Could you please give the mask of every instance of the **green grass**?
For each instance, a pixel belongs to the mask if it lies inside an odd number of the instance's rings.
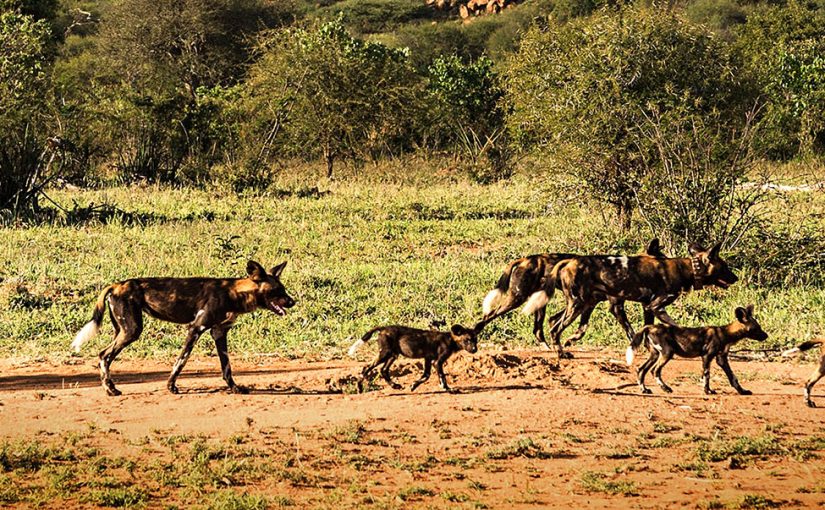
[[[400,323],[426,328],[434,317],[470,325],[481,317],[481,302],[508,261],[526,254],[549,251],[637,253],[650,234],[639,228],[626,237],[604,222],[598,208],[559,193],[559,188],[541,179],[521,177],[486,187],[451,178],[376,178],[370,175],[331,182],[286,177],[269,192],[239,196],[214,190],[126,187],[81,191],[54,190],[49,195],[65,207],[107,203],[121,210],[100,221],[3,229],[0,244],[0,346],[7,357],[65,356],[73,336],[91,316],[92,304],[100,290],[113,281],[148,275],[201,276],[244,276],[246,259],[252,257],[270,267],[283,260],[290,262],[281,278],[298,303],[283,319],[262,310],[240,318],[229,335],[232,354],[278,353],[293,357],[311,355],[342,356],[347,346],[376,324]],[[723,324],[732,320],[734,307],[754,302],[758,319],[771,338],[761,345],[743,343],[740,347],[786,346],[821,332],[825,319],[825,288],[808,286],[761,288],[742,281],[727,291],[706,290],[681,297],[668,311],[683,324]],[[123,352],[124,357],[167,357],[178,352],[184,333],[181,327],[147,318],[142,338]],[[482,341],[517,346],[534,346],[529,318],[514,314],[487,327]],[[605,306],[598,307],[584,343],[621,346],[626,339]],[[101,336],[83,348],[82,356],[92,357],[109,341],[112,330],[107,316]],[[208,334],[195,349],[203,354],[213,349]],[[329,194],[289,192],[318,185]],[[627,306],[633,323],[641,323],[639,307]],[[825,198],[814,202],[814,211],[825,209]],[[561,297],[555,296],[550,308],[561,307]]]
[[[618,480],[618,481],[608,480],[606,474],[588,471],[581,475],[580,483],[583,489],[589,492],[599,492],[614,495],[632,496],[638,493],[635,484],[631,481]]]

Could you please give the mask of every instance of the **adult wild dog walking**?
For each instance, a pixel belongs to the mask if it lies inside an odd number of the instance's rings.
[[[487,294],[482,305],[484,316],[476,327],[481,328],[493,320],[523,305],[525,315],[534,315],[534,324],[533,333],[538,341],[549,349],[544,333],[543,325],[546,314],[546,306],[555,288],[559,288],[557,280],[550,275],[555,265],[564,260],[575,258],[580,255],[565,253],[543,253],[520,258],[509,263],[498,280],[496,287]],[[564,344],[569,344],[582,338],[586,331],[589,318],[588,314],[582,316],[581,325],[574,335],[568,338]],[[660,247],[659,240],[654,238],[649,242],[644,254],[654,257],[665,257]],[[564,310],[552,316],[550,322],[556,322]]]
[[[652,257],[647,255],[633,256],[585,256],[559,262],[551,272],[551,277],[563,291],[567,306],[551,328],[551,334],[560,358],[571,356],[563,351],[560,341],[561,334],[579,315],[583,316],[580,328],[586,328],[592,310],[599,302],[606,301],[610,302],[610,310],[623,327],[629,342],[633,341],[634,331],[626,316],[624,304],[627,300],[641,303],[645,312],[645,323],[651,323],[654,316],[666,324],[676,325],[665,309],[683,293],[712,285],[725,289],[739,280],[719,254],[721,244],[717,244],[709,250],[694,244],[689,249],[690,257],[682,258]]]
[[[96,335],[101,325],[107,301],[115,335],[112,344],[99,353],[101,382],[108,395],[116,396],[121,394],[110,378],[110,365],[122,349],[139,338],[143,328],[143,311],[157,319],[187,325],[188,331],[182,351],[175,363],[167,383],[170,392],[178,393],[176,381],[202,332],[209,330],[215,342],[221,365],[223,378],[233,393],[246,393],[246,389],[236,384],[232,377],[227,348],[227,333],[239,315],[263,308],[284,316],[285,309],[294,306],[295,302],[287,293],[279,278],[287,263],[285,262],[271,269],[269,273],[256,261],[248,261],[246,278],[145,278],[131,279],[112,284],[100,293],[95,306],[92,320],[83,327],[70,346],[78,352],[81,345]]]
[[[769,338],[753,316],[753,305],[749,305],[745,308],[739,307],[735,310],[736,320],[724,326],[686,328],[665,324],[645,325],[634,337],[632,344],[627,350],[627,363],[632,365],[634,350],[644,343],[650,352],[650,357],[637,370],[639,386],[643,393],[651,393],[644,383],[645,374],[655,365],[654,374],[660,387],[668,394],[673,390],[661,379],[661,371],[674,355],[686,358],[702,357],[703,367],[703,386],[705,394],[714,394],[710,387],[710,365],[715,360],[725,373],[732,387],[741,395],[750,395],[751,392],[742,388],[729,366],[728,355],[731,346],[745,338],[763,341]]]

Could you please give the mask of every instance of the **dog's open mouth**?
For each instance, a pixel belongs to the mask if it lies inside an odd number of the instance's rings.
[[[284,308],[278,305],[273,301],[269,302],[269,309],[278,315],[282,316],[286,315],[286,312]]]

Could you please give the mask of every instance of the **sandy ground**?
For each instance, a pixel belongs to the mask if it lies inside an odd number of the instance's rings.
[[[99,446],[116,452],[152,434],[201,434],[218,441],[243,433],[249,445],[284,450],[322,483],[263,482],[251,489],[268,494],[288,496],[298,507],[359,507],[381,500],[384,507],[531,508],[632,508],[713,507],[719,503],[747,508],[749,500],[791,508],[825,506],[825,462],[820,458],[825,440],[825,381],[813,394],[822,408],[804,407],[800,386],[813,368],[811,361],[774,362],[732,361],[733,370],[754,396],[737,396],[716,366],[711,384],[720,394],[705,396],[699,384],[699,361],[675,360],[665,369],[664,378],[676,391],[665,395],[649,377],[653,395],[641,395],[619,352],[612,350],[573,350],[576,359],[557,362],[553,354],[537,351],[461,353],[449,361],[446,372],[458,394],[441,393],[435,375],[414,394],[406,390],[420,372],[414,363],[401,364],[394,370],[406,389],[395,391],[378,382],[380,389],[362,394],[340,393],[341,381],[358,372],[363,363],[351,361],[313,362],[264,360],[259,363],[234,362],[236,381],[252,388],[249,396],[226,393],[215,357],[192,358],[179,381],[181,395],[168,394],[164,384],[172,362],[128,360],[113,364],[113,376],[124,396],[108,398],[101,389],[94,359],[69,358],[62,363],[0,361],[0,437],[7,440],[42,438],[78,431],[100,430]],[[787,451],[750,455],[738,459],[702,462],[697,455],[702,445],[731,443],[742,437],[766,436],[775,437]],[[820,444],[800,457],[792,446],[807,439]],[[357,438],[345,438],[334,432],[355,425],[361,428]],[[625,490],[588,484],[592,480],[630,484]],[[427,488],[419,494],[396,494],[412,487]],[[367,487],[361,491],[339,489],[345,483]],[[337,504],[329,503],[332,492],[343,495]],[[330,449],[335,449],[338,461],[329,461]],[[150,461],[151,451],[144,449],[144,460]]]

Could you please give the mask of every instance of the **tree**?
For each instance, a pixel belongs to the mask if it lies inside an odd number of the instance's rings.
[[[224,95],[218,88],[231,88],[243,78],[251,52],[250,38],[262,29],[274,27],[289,19],[290,1],[276,4],[258,0],[132,0],[115,2],[102,16],[97,44],[98,57],[106,64],[93,66],[98,71],[93,80],[99,115],[107,119],[122,171],[130,177],[142,177],[151,180],[177,180],[184,165],[194,167],[183,172],[202,173],[217,161],[225,132],[221,125],[215,130],[207,118],[215,114],[215,97]],[[77,72],[87,72],[88,66],[79,66]]]
[[[403,146],[409,139],[407,120],[413,117],[422,86],[412,68],[406,51],[359,39],[349,35],[340,18],[311,29],[286,29],[275,32],[261,44],[261,57],[252,68],[246,87],[246,102],[252,135],[246,138],[251,140],[260,139],[272,149],[277,134],[280,153],[304,157],[323,156],[328,176],[332,178],[334,161],[338,159],[373,155],[378,152]]]
[[[519,51],[509,62],[508,92],[515,111],[510,118],[510,127],[522,147],[551,155],[582,180],[595,198],[612,206],[622,227],[629,229],[634,206],[633,192],[640,184],[644,167],[644,156],[653,150],[649,140],[639,134],[639,127],[654,113],[663,115],[673,112],[702,115],[716,111],[724,113],[718,117],[723,122],[743,119],[743,94],[727,51],[706,29],[692,25],[678,14],[654,9],[632,7],[601,11],[590,18],[574,20],[561,26],[550,21],[546,27],[532,27],[525,36]]]
[[[46,97],[48,81],[47,66],[47,47],[50,37],[50,31],[45,21],[11,11],[0,12],[0,211],[5,211],[13,217],[37,209],[37,197],[50,176],[50,166],[46,161],[45,137],[43,133],[48,126]]]
[[[774,157],[789,158],[798,155],[808,155],[825,152],[825,55],[825,7],[809,2],[793,0],[782,6],[771,6],[755,12],[740,31],[736,49],[744,64],[744,69],[767,99],[764,115],[765,128],[762,143]]]
[[[431,105],[430,109],[432,116],[429,129],[438,144],[459,146],[470,157],[476,177],[483,181],[487,181],[509,176],[505,131],[505,109],[503,105],[504,92],[500,77],[493,69],[493,61],[483,56],[469,63],[464,63],[457,55],[437,57],[428,70],[428,94]],[[478,168],[478,159],[485,155],[490,169]]]

